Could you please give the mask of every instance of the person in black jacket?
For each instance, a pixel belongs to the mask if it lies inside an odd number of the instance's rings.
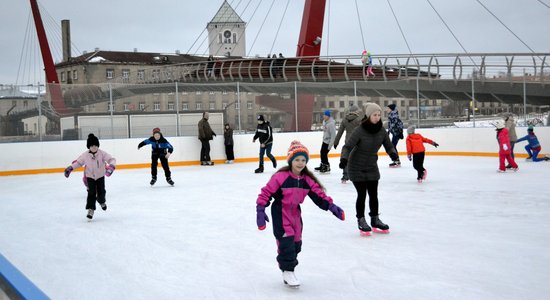
[[[160,159],[166,178],[166,180],[169,184],[173,186],[174,182],[171,178],[171,172],[168,163],[168,159],[173,151],[173,147],[163,136],[159,128],[153,128],[153,136],[139,143],[138,149],[146,145],[152,145],[151,168],[151,172],[152,178],[150,182],[151,186],[155,184],[157,180],[157,170],[158,160]]]
[[[259,168],[255,170],[255,173],[263,173],[264,169],[264,154],[267,154],[268,158],[272,161],[273,167],[276,168],[277,166],[277,162],[275,158],[271,153],[273,140],[272,129],[269,122],[266,122],[263,115],[259,115],[257,118],[258,125],[255,134],[253,138],[254,143],[258,138],[261,144],[260,146],[259,161]]]
[[[231,124],[227,123],[224,126],[224,141],[226,157],[227,157],[226,163],[228,164],[232,164],[234,160],[234,152],[233,147],[234,143],[233,138],[233,127],[232,129],[230,125]]]

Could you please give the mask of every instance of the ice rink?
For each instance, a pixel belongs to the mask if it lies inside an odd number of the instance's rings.
[[[161,176],[155,187],[149,186],[149,169],[117,170],[106,182],[108,211],[98,210],[92,222],[86,220],[85,202],[86,192],[79,172],[74,172],[69,179],[57,174],[0,177],[0,252],[52,299],[547,299],[550,294],[550,168],[549,162],[531,163],[519,158],[520,172],[497,174],[498,157],[480,157],[426,156],[425,167],[429,170],[428,181],[418,185],[412,164],[403,157],[403,168],[389,169],[387,157],[380,157],[381,180],[379,187],[381,219],[392,228],[389,235],[359,236],[355,216],[355,189],[351,183],[341,184],[337,158],[332,159],[332,174],[318,176],[336,203],[346,211],[346,221],[340,221],[329,212],[320,210],[307,198],[302,206],[304,227],[303,248],[295,274],[303,285],[297,290],[284,287],[276,261],[276,246],[270,222],[266,231],[258,231],[255,221],[255,199],[261,188],[274,172],[268,162],[265,174],[253,174],[256,163],[242,163],[231,165],[172,167],[175,186],[169,187]],[[312,170],[320,161],[313,158],[308,165]]]

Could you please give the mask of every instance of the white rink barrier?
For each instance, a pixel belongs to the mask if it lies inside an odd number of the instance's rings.
[[[85,139],[75,141],[67,141],[12,143],[0,144],[0,176],[60,172],[82,153],[87,150]],[[426,129],[419,128],[415,131],[440,144],[439,149],[426,144],[426,150],[429,155],[498,156],[498,147],[494,128],[448,128]],[[141,168],[150,166],[150,145],[138,150],[137,146],[143,139],[100,139],[100,148],[114,156],[117,161],[118,168]],[[290,142],[296,139],[301,141],[309,150],[313,158],[319,157],[322,140],[322,132],[298,132],[296,133],[275,133],[272,153],[279,159],[285,159]],[[197,137],[168,137],[168,141],[173,145],[175,150],[170,159],[171,166],[198,164],[201,145]],[[234,135],[234,149],[236,162],[249,162],[258,160],[260,142],[252,143],[253,134]],[[223,132],[216,132],[217,136],[211,142],[211,157],[213,161],[222,162],[226,159],[223,138]],[[550,153],[550,127],[536,127],[535,131],[542,146],[542,154]],[[526,157],[524,147],[528,143],[524,142],[515,146],[515,153],[520,157]],[[402,156],[406,151],[405,139],[400,140],[397,148]],[[332,149],[329,155],[338,156],[344,143],[345,135],[336,150]],[[518,138],[527,134],[526,127],[516,127]]]

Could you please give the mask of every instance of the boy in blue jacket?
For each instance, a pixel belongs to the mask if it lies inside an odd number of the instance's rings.
[[[159,128],[153,128],[153,136],[143,141],[138,145],[138,149],[146,145],[152,145],[151,168],[151,172],[152,178],[150,182],[151,186],[155,184],[157,180],[157,172],[158,160],[160,159],[166,178],[167,183],[173,186],[174,184],[171,178],[171,172],[168,163],[168,159],[173,151],[173,147],[163,136]]]
[[[537,137],[534,132],[534,128],[533,126],[529,126],[527,130],[528,134],[525,136],[517,140],[516,143],[518,143],[523,141],[527,141],[528,145],[525,146],[525,150],[526,150],[529,156],[527,159],[528,161],[531,160],[535,162],[543,161],[547,161],[550,160],[550,158],[547,156],[540,158],[536,157],[540,152],[542,149]]]

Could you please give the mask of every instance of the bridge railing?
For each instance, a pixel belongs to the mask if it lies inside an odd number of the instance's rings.
[[[134,83],[145,84],[149,83],[186,82],[200,83],[221,82],[330,82],[353,81],[386,81],[407,79],[445,80],[461,81],[474,79],[483,81],[506,81],[512,83],[518,81],[538,82],[544,84],[550,82],[550,53],[475,53],[463,54],[450,53],[446,54],[407,54],[373,55],[370,67],[363,56],[334,56],[283,58],[219,58],[215,60],[180,64],[153,66],[132,77],[119,77],[114,79],[113,83]],[[368,73],[371,66],[373,73]]]

